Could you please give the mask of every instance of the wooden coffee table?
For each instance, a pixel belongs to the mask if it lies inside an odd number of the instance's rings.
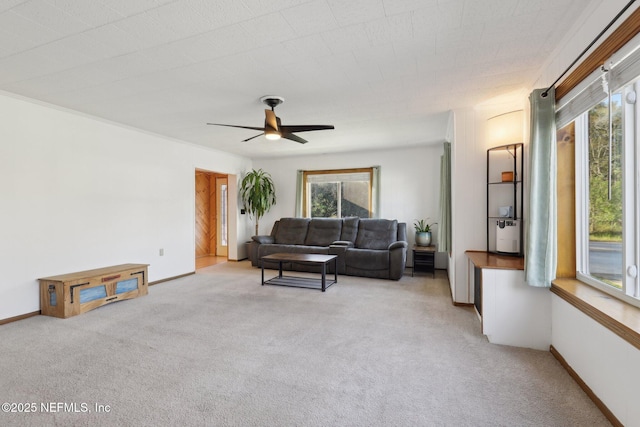
[[[319,289],[323,292],[329,287],[337,282],[337,255],[308,254],[290,253],[277,253],[261,257],[262,263],[262,284],[296,287],[306,288]],[[315,265],[321,266],[321,278],[293,276],[283,276],[282,262],[292,262]],[[266,281],[264,278],[264,261],[275,261],[279,263],[279,275]],[[326,274],[327,266],[332,260],[334,263],[334,278],[331,282],[326,280]]]

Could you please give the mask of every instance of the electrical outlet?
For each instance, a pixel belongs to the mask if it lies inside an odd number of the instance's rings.
[[[164,256],[164,250],[165,249],[161,248],[159,250],[159,256]]]

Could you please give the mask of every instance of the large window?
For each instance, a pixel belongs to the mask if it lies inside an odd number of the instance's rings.
[[[307,171],[303,172],[303,217],[330,217],[337,218],[355,216],[363,218],[372,217],[372,200],[373,168],[365,168],[361,169]]]
[[[640,187],[638,181],[638,156],[636,148],[636,130],[640,125],[640,108],[636,108],[636,94],[640,88],[636,80],[610,94],[601,91],[601,100],[590,107],[587,111],[576,118],[576,221],[578,241],[577,249],[577,276],[583,281],[624,298],[640,298],[637,273],[638,235],[640,229],[638,215],[640,203]]]

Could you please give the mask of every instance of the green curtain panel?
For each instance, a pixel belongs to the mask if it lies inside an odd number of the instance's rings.
[[[530,286],[541,287],[550,287],[556,273],[557,253],[556,176],[556,136],[555,113],[555,91],[552,87],[546,97],[541,96],[545,89],[536,89],[530,94],[531,116],[531,130],[529,154],[530,187],[529,196],[529,219],[526,229],[525,269],[525,280]]]
[[[451,163],[451,142],[444,142],[444,152],[441,158],[440,193],[440,221],[438,229],[438,252],[451,252]]]
[[[301,218],[303,215],[303,203],[304,203],[303,199],[304,171],[302,170],[297,170],[296,183],[296,196],[295,213],[295,217]]]
[[[380,184],[381,166],[373,166],[372,189],[372,207],[371,218],[381,218],[381,211]]]

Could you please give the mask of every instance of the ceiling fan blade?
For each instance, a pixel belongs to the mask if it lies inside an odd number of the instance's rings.
[[[287,139],[303,144],[307,143],[308,141],[291,133],[282,131],[281,136],[283,138]]]
[[[264,135],[264,133],[260,133],[260,134],[254,136],[246,139],[241,142],[246,142],[258,137]]]
[[[282,132],[294,133],[310,131],[324,130],[328,130],[335,129],[334,125],[283,125],[280,127]]]
[[[277,131],[279,130],[279,121],[275,114],[275,112],[271,110],[265,109],[265,128],[268,126]]]
[[[253,127],[249,126],[233,125],[226,124],[212,123],[207,123],[207,125],[212,125],[229,127],[246,129],[255,130],[264,131],[264,128],[262,127]]]

